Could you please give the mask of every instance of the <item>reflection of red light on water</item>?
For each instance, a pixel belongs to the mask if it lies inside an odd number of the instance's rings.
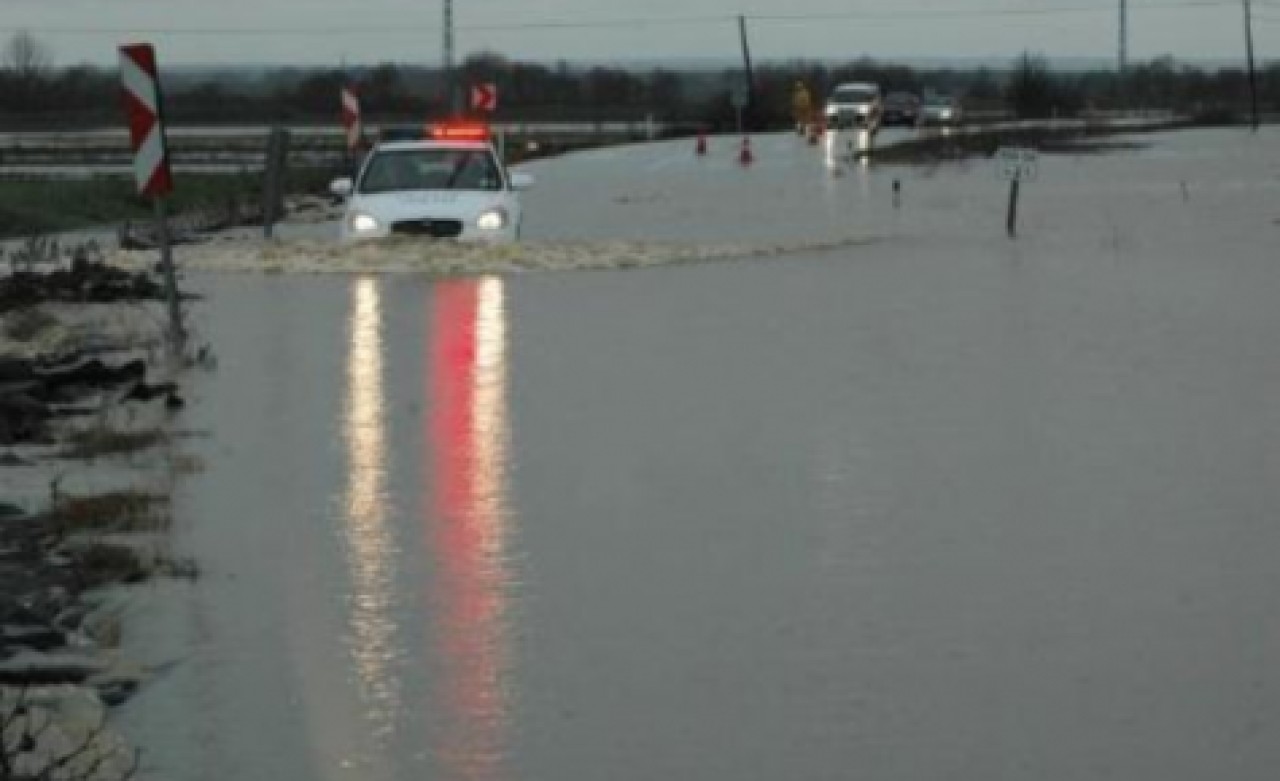
[[[505,388],[502,361],[505,342],[500,281],[494,280],[463,280],[440,283],[433,288],[428,387],[431,391],[428,448],[431,454],[433,497],[428,523],[436,574],[433,589],[434,620],[442,663],[445,727],[436,751],[460,778],[489,779],[498,777],[506,702],[503,686],[503,534],[502,476],[505,440]]]
[[[471,503],[470,464],[473,459],[472,424],[475,354],[475,321],[477,290],[472,282],[455,283],[447,282],[435,286],[431,335],[432,346],[428,380],[431,390],[431,451],[434,465],[436,513],[453,522],[436,526],[436,535],[446,537],[465,529],[468,524],[455,520],[467,514]]]

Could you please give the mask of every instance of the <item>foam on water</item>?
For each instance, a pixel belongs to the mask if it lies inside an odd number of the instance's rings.
[[[533,241],[510,245],[474,245],[451,242],[425,242],[420,239],[394,238],[351,244],[312,239],[283,240],[270,242],[234,241],[180,248],[177,261],[184,269],[217,272],[305,273],[422,273],[439,276],[547,271],[599,270],[643,268],[686,263],[768,258],[806,252],[840,249],[875,242],[873,237],[850,236],[775,243],[695,243],[612,241]],[[126,267],[145,267],[154,264],[157,255],[150,251],[119,251],[110,258],[113,263]]]

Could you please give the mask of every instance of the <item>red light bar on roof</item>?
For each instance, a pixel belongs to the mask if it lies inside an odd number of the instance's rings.
[[[428,127],[428,133],[431,138],[439,140],[479,141],[487,141],[491,138],[489,129],[485,124],[471,123],[443,123]]]

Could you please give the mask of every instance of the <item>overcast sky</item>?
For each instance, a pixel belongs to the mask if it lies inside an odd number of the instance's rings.
[[[517,58],[621,61],[676,57],[736,57],[740,51],[735,16],[747,14],[753,53],[762,60],[802,57],[875,58],[963,57],[1008,58],[1025,49],[1056,57],[1116,57],[1118,0],[598,0],[454,0],[459,55],[487,48]],[[114,62],[118,43],[146,39],[158,45],[161,62],[230,65],[250,63],[367,63],[385,61],[436,64],[441,60],[442,0],[0,0],[0,31],[29,30],[49,45],[58,64]],[[1222,59],[1243,57],[1242,7],[1237,0],[1130,0],[1130,59],[1145,59],[1167,53],[1183,59]],[[1280,0],[1254,0],[1256,49],[1260,60],[1280,58]]]

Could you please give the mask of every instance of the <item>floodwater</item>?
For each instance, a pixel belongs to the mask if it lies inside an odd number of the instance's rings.
[[[180,545],[200,558],[201,580],[160,596],[136,637],[170,650],[176,663],[124,711],[128,726],[148,738],[148,772],[167,779],[552,781],[562,779],[1271,779],[1280,763],[1280,393],[1279,170],[1248,155],[1277,141],[1195,134],[1113,157],[1046,160],[1031,184],[1021,239],[1003,238],[1002,185],[990,171],[869,172],[868,194],[887,194],[893,177],[906,181],[899,219],[873,245],[739,263],[585,274],[520,274],[441,280],[412,275],[207,275],[192,280],[211,300],[195,316],[221,362],[197,387],[188,415],[204,469],[179,488]],[[561,187],[586,167],[604,176],[600,157],[568,164]],[[655,171],[616,186],[651,186]],[[620,205],[597,198],[586,214]],[[778,166],[787,192],[800,186]],[[644,209],[677,208],[656,197]]]

